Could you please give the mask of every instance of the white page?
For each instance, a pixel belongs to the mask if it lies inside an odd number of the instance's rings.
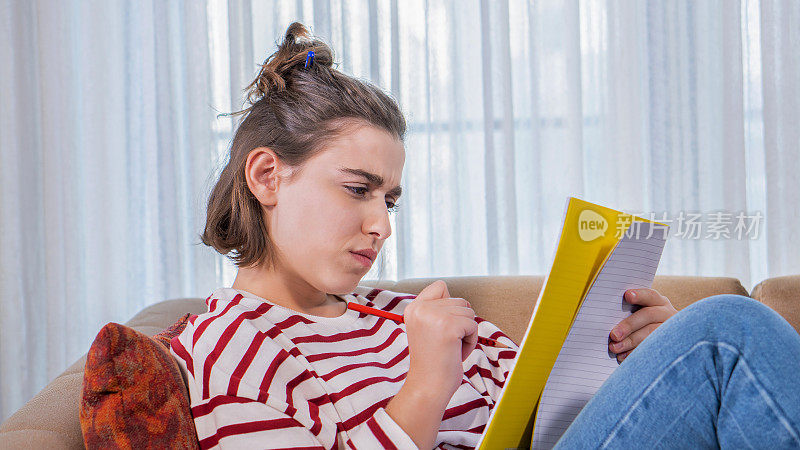
[[[609,333],[613,327],[630,314],[632,306],[621,299],[627,289],[647,288],[651,286],[662,252],[667,234],[665,226],[646,222],[633,222],[638,226],[622,237],[595,279],[576,317],[549,376],[539,403],[536,416],[532,444],[533,449],[551,449],[580,411],[618,365],[615,355],[608,350]]]

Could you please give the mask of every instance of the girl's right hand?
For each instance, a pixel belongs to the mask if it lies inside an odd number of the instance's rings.
[[[406,383],[415,383],[417,389],[430,390],[431,395],[446,396],[446,404],[460,385],[464,373],[462,363],[476,347],[478,326],[475,320],[475,314],[468,302],[462,298],[450,298],[445,281],[437,280],[422,290],[414,300],[407,306],[403,314],[409,346],[410,366]]]

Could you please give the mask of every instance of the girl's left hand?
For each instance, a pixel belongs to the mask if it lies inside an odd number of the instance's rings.
[[[653,289],[632,289],[625,292],[624,298],[629,304],[641,306],[641,308],[619,323],[611,330],[610,335],[609,350],[617,355],[617,359],[620,363],[654,330],[662,323],[677,313],[668,298]]]

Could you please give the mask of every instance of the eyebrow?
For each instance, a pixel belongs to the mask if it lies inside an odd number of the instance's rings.
[[[343,167],[339,168],[340,173],[345,173],[354,175],[362,177],[368,181],[371,184],[377,187],[382,187],[384,184],[384,180],[382,176],[368,172],[364,170],[360,169],[355,169]],[[398,198],[402,195],[402,187],[398,185],[387,192],[397,198]]]

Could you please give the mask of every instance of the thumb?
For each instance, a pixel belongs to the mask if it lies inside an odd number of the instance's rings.
[[[465,361],[475,348],[477,344],[478,336],[478,327],[477,322],[473,321],[465,330],[465,336],[462,340],[462,362]]]
[[[441,280],[437,280],[426,287],[417,295],[417,298],[428,299],[437,299],[446,298],[450,297],[450,295],[445,282]]]

